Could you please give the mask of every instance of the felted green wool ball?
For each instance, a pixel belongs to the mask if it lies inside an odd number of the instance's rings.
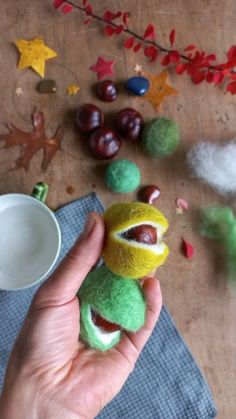
[[[172,120],[163,117],[157,118],[151,121],[145,126],[142,137],[141,143],[145,151],[150,155],[156,157],[162,157],[170,155],[175,151],[178,145],[180,138],[180,134],[179,129],[176,123]]]
[[[136,164],[128,160],[124,159],[120,159],[112,162],[107,166],[105,173],[105,182],[106,186],[114,192],[121,193],[126,193],[134,191],[140,185],[141,177],[140,171]]]
[[[80,335],[81,339],[89,345],[90,347],[105,351],[114,346],[121,339],[122,330],[135,332],[141,328],[145,321],[146,305],[141,286],[139,281],[127,279],[119,276],[113,273],[104,265],[89,273],[79,290],[78,295],[80,302],[80,323],[81,321]],[[118,328],[110,331],[104,330],[103,325],[107,323],[111,325],[118,325]],[[99,316],[100,321],[99,326],[94,320],[95,316]]]

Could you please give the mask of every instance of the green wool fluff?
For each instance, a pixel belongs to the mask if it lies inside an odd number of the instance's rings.
[[[151,121],[145,126],[142,137],[141,143],[145,151],[150,155],[156,157],[164,157],[172,154],[176,149],[178,145],[180,138],[180,134],[179,129],[176,123],[172,120],[163,117],[161,118],[157,118]]]
[[[209,238],[209,239],[216,240],[221,243],[224,249],[227,265],[231,281],[232,280],[236,281],[236,218],[235,218],[231,208],[226,206],[224,207],[211,207],[204,210],[202,219],[201,234]]]
[[[120,325],[122,329],[132,332],[135,332],[141,328],[145,321],[146,304],[140,284],[137,280],[123,278],[109,271],[107,267],[104,265],[93,271],[87,276],[80,289],[78,295],[80,302],[80,320],[81,324],[80,337],[84,341],[91,347],[104,351],[111,348],[120,340],[121,334],[120,330],[110,333],[105,332],[101,334],[97,327],[96,328],[91,320],[90,307],[105,319],[112,323]]]
[[[105,182],[106,186],[114,192],[121,193],[126,193],[134,191],[140,185],[141,177],[140,171],[136,164],[128,160],[123,159],[119,159],[112,162],[107,166],[105,174]]]

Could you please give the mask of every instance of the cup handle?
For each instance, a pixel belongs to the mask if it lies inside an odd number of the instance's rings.
[[[33,190],[31,194],[31,196],[40,201],[44,203],[45,203],[48,193],[49,187],[47,183],[43,182],[39,182],[35,184]]]

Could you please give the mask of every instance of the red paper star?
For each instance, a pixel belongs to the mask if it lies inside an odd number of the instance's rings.
[[[101,56],[99,57],[98,58],[96,64],[91,66],[89,69],[94,72],[97,73],[98,79],[98,80],[102,80],[104,77],[109,76],[113,76],[114,74],[113,68],[112,68],[115,63],[115,60],[105,61]]]

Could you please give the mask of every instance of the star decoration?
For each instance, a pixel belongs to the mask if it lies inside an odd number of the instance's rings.
[[[98,80],[101,80],[107,76],[113,76],[114,74],[113,67],[115,63],[115,60],[105,61],[100,55],[97,60],[96,64],[93,65],[89,67],[90,70],[96,73],[97,73]]]
[[[142,66],[138,64],[136,64],[134,68],[134,70],[137,74],[141,75],[139,74],[142,74]]]
[[[38,37],[33,40],[29,41],[20,39],[14,42],[21,55],[18,65],[18,69],[24,69],[30,67],[35,71],[42,77],[44,77],[45,71],[45,61],[49,59],[57,56],[56,52],[46,46],[44,42],[43,37]]]
[[[182,208],[178,208],[177,206],[176,210],[176,214],[178,215],[182,215],[184,210]]]
[[[22,95],[23,94],[23,90],[22,87],[17,87],[15,90],[15,94],[18,96]]]
[[[76,94],[80,91],[80,87],[76,84],[74,83],[70,85],[67,88],[67,94],[70,95],[78,95]]]
[[[143,97],[145,99],[149,101],[156,111],[158,111],[160,106],[166,97],[178,94],[178,91],[168,84],[168,71],[164,71],[159,74],[160,75],[154,76],[156,75],[146,74],[146,75],[150,82],[150,87],[148,91]]]

